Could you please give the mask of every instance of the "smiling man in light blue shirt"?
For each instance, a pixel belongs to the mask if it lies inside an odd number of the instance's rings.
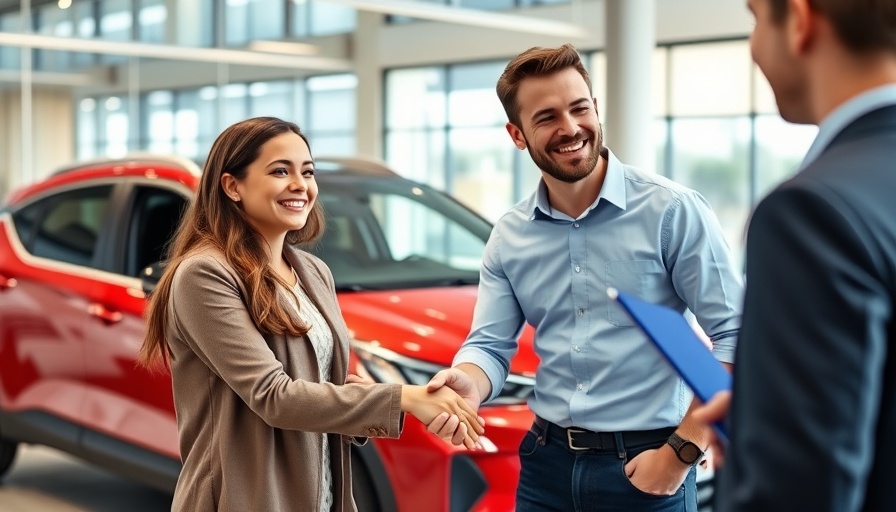
[[[711,207],[699,194],[662,177],[624,165],[602,143],[602,134],[589,78],[574,47],[567,45],[557,49],[533,48],[512,60],[496,87],[509,119],[507,129],[516,147],[526,149],[543,174],[535,193],[499,218],[486,247],[472,329],[451,368],[434,376],[430,389],[449,384],[474,406],[497,396],[508,375],[509,361],[517,351],[517,338],[526,322],[535,327],[535,349],[540,358],[534,394],[529,404],[537,419],[520,446],[521,471],[516,510],[599,510],[690,511],[696,508],[694,467],[708,443],[705,429],[687,418],[693,397],[682,381],[621,308],[607,297],[606,288],[613,287],[682,312],[689,308],[712,341],[716,358],[731,364],[740,323],[742,283]],[[430,432],[460,440],[455,419],[430,424]]]

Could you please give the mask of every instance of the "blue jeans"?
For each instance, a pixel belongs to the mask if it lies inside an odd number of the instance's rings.
[[[665,440],[658,440],[653,443],[601,451],[575,451],[555,436],[544,436],[540,428],[534,425],[520,444],[521,473],[516,498],[516,512],[544,512],[548,511],[567,512],[697,512],[696,485],[696,470],[692,468],[681,487],[672,496],[658,496],[641,491],[632,484],[624,472],[625,463],[643,450],[661,447]],[[617,436],[618,445],[621,438]]]

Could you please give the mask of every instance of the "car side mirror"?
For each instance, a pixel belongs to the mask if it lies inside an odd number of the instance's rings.
[[[159,261],[145,268],[141,273],[141,286],[144,293],[148,296],[153,292],[164,271],[167,263]]]

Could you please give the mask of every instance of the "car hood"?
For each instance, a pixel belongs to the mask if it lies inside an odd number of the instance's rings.
[[[353,337],[359,341],[376,342],[381,346],[402,355],[444,366],[448,366],[468,334],[472,320],[477,291],[476,285],[464,286],[382,291],[344,292],[339,294],[339,300],[345,320]],[[534,376],[538,361],[533,349],[533,329],[527,325],[520,339],[520,349],[511,364],[511,373]]]

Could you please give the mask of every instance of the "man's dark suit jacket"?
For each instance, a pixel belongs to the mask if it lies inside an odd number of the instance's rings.
[[[846,127],[811,165],[768,195],[755,210],[748,230],[745,305],[734,373],[733,402],[729,418],[731,438],[716,494],[716,512],[809,511],[813,512],[896,511],[896,283],[896,105],[869,112]]]

